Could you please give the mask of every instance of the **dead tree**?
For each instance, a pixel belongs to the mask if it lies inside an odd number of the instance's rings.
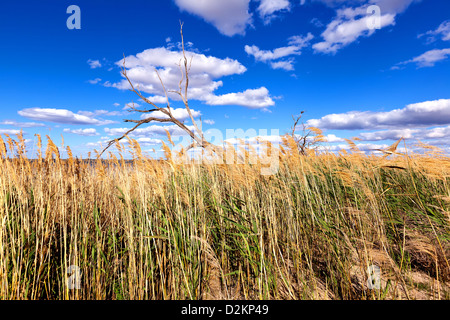
[[[307,143],[307,139],[310,134],[310,132],[302,135],[303,136],[299,136],[295,135],[295,132],[297,128],[297,126],[304,112],[305,111],[301,111],[300,115],[296,118],[292,115],[293,121],[294,119],[294,124],[291,130],[290,136],[292,137],[297,147],[299,153],[303,155],[306,155]],[[302,123],[303,127],[303,131],[305,132],[306,128],[304,124]]]
[[[168,117],[166,118],[150,117],[140,120],[125,119],[124,122],[136,123],[136,125],[119,138],[109,141],[108,144],[100,154],[99,157],[112,145],[117,141],[121,140],[134,131],[139,127],[144,124],[152,122],[168,123],[172,123],[176,125],[188,134],[192,138],[193,142],[185,149],[188,150],[194,147],[200,147],[211,150],[219,156],[223,156],[223,150],[205,140],[201,128],[199,128],[193,117],[188,101],[189,73],[192,61],[192,57],[188,62],[184,46],[183,31],[183,23],[180,23],[180,28],[182,51],[183,57],[178,65],[181,73],[181,77],[178,90],[171,90],[167,91],[157,69],[155,67],[155,71],[159,79],[165,95],[166,101],[166,107],[160,107],[142,95],[142,94],[138,88],[137,90],[127,75],[125,64],[125,55],[124,58],[123,65],[121,71],[122,75],[126,78],[131,87],[130,91],[135,93],[142,100],[153,108],[145,110],[135,108],[134,105],[128,107],[131,108],[130,112],[134,111],[141,113],[150,113],[155,111],[159,111]],[[182,100],[194,127],[194,132],[190,129],[182,122],[177,119],[173,116],[168,96],[168,92],[177,94]],[[185,82],[183,88],[183,81]]]

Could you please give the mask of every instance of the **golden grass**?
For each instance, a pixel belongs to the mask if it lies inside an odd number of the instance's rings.
[[[168,161],[157,161],[143,156],[139,144],[131,138],[128,150],[117,142],[116,146],[120,159],[111,153],[109,159],[88,161],[74,158],[70,149],[66,147],[68,159],[62,160],[55,144],[47,136],[47,148],[43,154],[41,140],[38,135],[37,160],[27,159],[23,138],[20,134],[16,141],[7,135],[6,145],[0,136],[0,299],[359,299],[448,299],[450,275],[449,198],[450,159],[433,149],[429,153],[387,157],[366,156],[357,152],[336,154],[311,152],[301,155],[291,137],[285,137],[278,157],[279,169],[274,175],[261,175],[264,161],[239,162],[236,154],[232,154],[236,163],[222,164],[207,163],[200,164],[179,162],[167,145],[163,146]],[[374,263],[382,269],[381,290],[368,290],[366,269]],[[67,271],[72,264],[81,271],[80,289],[69,289]],[[123,153],[131,151],[133,161],[124,161]],[[250,151],[243,152],[246,157],[259,157]]]

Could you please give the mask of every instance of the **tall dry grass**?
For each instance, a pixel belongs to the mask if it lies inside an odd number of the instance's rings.
[[[133,161],[124,161],[125,147],[118,143],[119,159],[111,153],[108,161],[75,159],[67,146],[68,159],[62,160],[57,147],[49,138],[45,152],[38,136],[37,159],[29,160],[20,134],[16,140],[8,136],[0,141],[0,299],[449,299],[450,213],[450,159],[433,149],[426,153],[388,158],[362,155],[356,152],[337,155],[329,153],[301,155],[295,148],[295,142],[286,137],[279,156],[279,171],[274,175],[260,175],[262,164],[181,164],[174,161],[157,161],[143,156],[138,144],[131,138],[128,150],[133,153]],[[369,289],[367,269],[371,264],[379,266],[382,272],[380,290]],[[78,266],[80,273],[79,289],[70,289],[70,266]],[[171,155],[170,149],[166,148],[167,157]]]

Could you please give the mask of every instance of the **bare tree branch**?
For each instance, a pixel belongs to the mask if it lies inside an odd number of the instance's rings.
[[[166,107],[162,107],[158,106],[147,98],[143,96],[139,89],[134,86],[132,82],[128,77],[125,62],[125,54],[121,69],[121,73],[129,83],[130,87],[130,91],[135,93],[140,99],[153,107],[152,109],[146,110],[141,110],[134,107],[134,103],[130,108],[130,112],[135,111],[141,113],[148,113],[156,111],[160,111],[163,115],[168,116],[163,118],[154,117],[150,117],[140,120],[125,119],[124,122],[136,123],[136,125],[119,138],[109,141],[106,147],[99,155],[99,157],[112,145],[116,142],[121,140],[144,124],[151,122],[172,123],[179,127],[191,137],[194,142],[188,146],[187,150],[197,146],[211,150],[220,156],[223,156],[223,149],[212,144],[205,140],[201,127],[199,128],[192,114],[188,101],[189,72],[192,64],[192,56],[188,63],[184,46],[183,28],[183,23],[180,21],[180,32],[182,43],[183,64],[180,60],[179,66],[181,74],[181,78],[178,91],[172,90],[167,90],[156,68],[155,70],[165,94],[167,104]],[[194,131],[188,128],[185,124],[174,117],[171,110],[168,92],[172,92],[179,95],[184,104],[185,108],[194,127]],[[183,81],[185,82],[184,89],[184,93],[182,88]]]
[[[297,147],[299,153],[303,155],[308,155],[307,150],[317,147],[317,144],[322,140],[315,138],[321,137],[321,135],[319,135],[309,128],[303,123],[302,124],[303,129],[301,135],[296,135],[295,132],[304,112],[305,111],[301,111],[300,115],[296,117],[292,116],[294,123],[293,127],[291,129],[290,135],[293,139]],[[313,134],[316,134],[314,139],[307,139]]]

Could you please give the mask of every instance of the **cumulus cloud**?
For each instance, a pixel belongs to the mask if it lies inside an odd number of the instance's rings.
[[[130,136],[143,137],[149,137],[157,135],[161,135],[166,136],[166,131],[167,129],[172,136],[179,136],[186,135],[185,131],[176,125],[168,125],[164,126],[158,125],[150,125],[143,128],[139,128],[130,133]],[[108,135],[113,136],[120,136],[126,133],[131,128],[105,128],[104,130]],[[191,131],[195,131],[194,126],[187,126]]]
[[[161,144],[162,139],[158,139],[146,137],[140,137],[135,139],[139,144],[142,147],[148,147],[155,146]],[[101,137],[100,141],[86,143],[85,146],[89,148],[101,148],[105,147],[107,143],[110,139],[109,137]],[[128,139],[124,139],[119,143],[122,143],[126,145],[129,145],[129,141]]]
[[[102,65],[99,60],[93,60],[89,59],[87,62],[89,65],[91,69],[100,68]]]
[[[123,112],[117,111],[100,110],[96,110],[92,112],[90,111],[79,111],[78,114],[83,115],[88,117],[99,116],[119,116],[124,114]]]
[[[63,130],[64,131],[62,132],[75,134],[83,136],[94,136],[99,135],[96,130],[97,129],[92,128],[82,129],[71,129],[67,128]]]
[[[225,1],[221,0],[208,0],[204,1],[194,0],[175,0],[175,4],[183,11],[185,11],[200,17],[217,28],[219,32],[227,36],[244,35],[246,29],[252,22],[252,14],[249,13],[249,4],[250,0],[229,0]]]
[[[141,105],[137,103],[133,102],[132,102],[125,104],[125,106],[121,109],[124,110],[129,110],[133,107],[134,108],[139,108]]]
[[[450,146],[450,126],[441,126],[437,127],[424,128],[412,129],[390,129],[381,131],[369,132],[363,132],[359,134],[358,138],[364,141],[372,141],[393,140],[395,141],[401,138],[412,141],[418,141],[418,140],[430,143],[433,145],[445,145]]]
[[[98,83],[103,79],[99,78],[97,78],[95,79],[86,81],[91,84],[97,84]]]
[[[389,147],[389,145],[387,144],[383,144],[361,143],[355,143],[356,147],[358,148],[361,153],[371,153],[369,152],[378,153],[382,153],[376,149],[385,149]],[[348,144],[340,144],[336,145],[322,145],[318,147],[318,151],[323,151],[334,152],[342,150],[350,151],[353,148]]]
[[[174,108],[176,109],[171,108],[171,112],[174,117],[178,120],[182,122],[186,120],[190,119],[190,117],[186,109],[184,108]],[[141,115],[141,119],[146,119],[150,117],[158,118],[163,119],[168,119],[169,117],[160,111],[155,111]],[[194,118],[196,118],[200,116],[202,112],[191,109],[191,113]]]
[[[215,121],[211,119],[210,119],[203,120],[204,123],[210,125],[214,125],[215,123]]]
[[[436,49],[430,50],[414,58],[400,63],[396,66],[395,66],[390,69],[397,67],[398,69],[398,65],[403,65],[411,63],[415,63],[419,68],[428,67],[432,67],[438,62],[447,59],[450,55],[450,48],[445,48],[447,49]]]
[[[288,38],[288,46],[281,47],[271,50],[262,50],[255,45],[251,46],[247,45],[243,48],[247,54],[254,57],[256,61],[264,62],[269,64],[273,69],[283,69],[289,71],[294,69],[293,67],[294,59],[290,58],[286,60],[279,60],[286,57],[294,55],[300,55],[303,48],[309,45],[310,41],[315,37],[310,33],[305,36],[296,35]]]
[[[287,71],[291,71],[294,70],[294,66],[293,65],[295,61],[295,60],[291,58],[291,59],[279,61],[269,63],[272,69],[282,69]]]
[[[288,38],[288,42],[289,46],[282,47],[271,50],[262,50],[258,47],[254,45],[251,46],[247,45],[244,48],[246,53],[254,57],[256,61],[266,62],[270,60],[276,60],[291,55],[301,55],[301,49],[307,46],[314,36],[310,32],[306,36],[302,36],[298,35]]]
[[[356,41],[361,37],[368,37],[374,34],[376,29],[372,27],[374,22],[377,18],[367,13],[368,6],[375,5],[380,8],[380,16],[378,17],[379,29],[394,25],[396,16],[404,11],[414,2],[417,2],[421,0],[356,0],[352,1],[346,0],[316,0],[324,3],[331,7],[335,7],[339,5],[343,5],[347,7],[336,9],[336,16],[327,26],[321,35],[324,41],[312,45],[316,52],[329,53],[334,54],[342,48]],[[350,7],[356,5],[356,7]]]
[[[324,25],[322,21],[321,21],[317,18],[312,18],[310,22],[312,24],[316,27],[318,28],[322,28]]]
[[[42,123],[30,122],[19,122],[12,120],[6,120],[1,122],[0,121],[0,125],[8,125],[17,127],[22,128],[40,127],[44,127],[46,125]]]
[[[64,124],[87,125],[104,125],[108,124],[115,123],[115,121],[105,120],[100,120],[95,118],[80,114],[76,114],[71,111],[65,109],[45,108],[29,108],[18,111],[19,115],[33,120],[44,121]]]
[[[206,104],[211,105],[238,105],[256,109],[260,108],[264,108],[268,106],[273,106],[275,103],[269,95],[268,88],[262,87],[258,89],[248,89],[243,92],[234,93],[230,93],[218,96],[212,95],[205,101]]]
[[[232,93],[219,96],[214,95],[214,91],[223,85],[222,81],[217,79],[227,76],[244,73],[247,69],[239,62],[230,58],[220,59],[212,56],[208,56],[187,50],[186,54],[188,58],[192,58],[192,62],[189,77],[189,85],[188,98],[201,101],[210,105],[222,105],[224,101],[231,97],[234,97],[232,104],[253,108],[257,106],[263,108],[273,105],[273,101],[270,97],[269,92],[264,88],[246,90],[244,93]],[[169,91],[179,89],[180,71],[176,64],[183,58],[182,52],[169,50],[163,47],[160,48],[148,49],[134,56],[125,57],[127,71],[127,75],[136,87],[143,91],[154,95],[148,99],[156,103],[165,103],[165,94],[154,68],[156,68],[169,94],[169,98],[175,100],[180,100],[178,95]],[[120,82],[108,85],[120,89],[129,89],[129,85],[127,80],[124,79]],[[260,92],[264,92],[267,96],[261,97]],[[123,65],[123,59],[116,64]]]
[[[312,119],[307,121],[307,125],[324,129],[352,130],[359,129],[367,130],[376,129],[387,129],[398,128],[436,126],[450,124],[450,99],[440,99],[407,105],[405,108],[384,112],[376,112],[368,111],[366,112],[354,111],[338,114],[330,114],[318,119]]]
[[[417,133],[423,130],[417,129],[390,129],[390,130],[371,132],[366,132],[360,133],[358,137],[362,140],[365,141],[371,141],[392,140],[397,140],[403,137],[405,139],[412,139],[416,133]]]
[[[276,146],[282,144],[283,140],[282,136],[278,135],[259,135],[252,137],[243,137],[241,138],[237,137],[229,138],[224,140],[224,144],[229,144],[233,146],[249,145],[253,147],[264,146],[262,142],[267,141]],[[331,144],[322,144],[317,146],[319,151],[338,151],[342,149],[349,150],[350,146],[346,143],[342,144]],[[379,149],[384,148],[389,146],[387,145],[374,144],[368,143],[359,143],[357,145],[362,152],[367,151],[374,151],[374,149]],[[346,140],[337,136],[333,134],[329,134],[325,136],[326,142],[331,143],[345,142]],[[307,140],[311,141],[314,139],[311,137],[307,137]],[[297,134],[295,135],[297,138],[301,138],[301,135]]]
[[[277,48],[273,50],[262,50],[255,45],[250,46],[246,45],[244,49],[247,54],[253,56],[255,60],[265,62],[269,60],[273,60],[285,57],[291,55],[296,55],[301,54],[300,49],[296,46],[290,46]]]
[[[440,127],[429,129],[425,131],[422,132],[421,136],[426,139],[431,139],[446,138],[450,138],[450,126],[445,126],[447,127]],[[448,139],[447,142],[448,145],[450,145],[450,139]]]
[[[0,129],[0,134],[6,134],[11,135],[20,134],[20,130],[8,129]]]
[[[219,78],[225,76],[236,74],[241,74],[245,72],[246,68],[236,60],[228,58],[222,59],[211,56],[208,56],[190,51],[186,51],[186,56],[193,59],[190,72],[194,75],[200,74],[202,75],[206,74],[213,78]],[[137,72],[149,67],[153,70],[160,67],[165,68],[174,68],[179,76],[179,69],[177,65],[183,58],[182,51],[172,51],[160,46],[159,48],[148,49],[134,56],[132,55],[125,58],[126,64],[126,68],[142,68],[133,71]],[[115,64],[122,66],[123,62],[123,58]],[[177,85],[179,78],[177,75]]]
[[[260,3],[257,9],[259,16],[263,19],[265,24],[268,24],[274,17],[275,19],[275,12],[282,11],[290,11],[291,4],[290,4],[289,0],[260,0]]]
[[[149,100],[154,103],[157,104],[163,104],[167,103],[167,100],[165,96],[156,95],[148,97],[148,101]]]
[[[449,20],[442,22],[437,29],[433,30],[431,30],[423,34],[419,34],[418,37],[419,38],[426,36],[427,40],[427,43],[430,43],[436,41],[436,38],[439,37],[444,41],[450,41],[450,20]]]
[[[368,1],[364,0],[312,0],[310,1],[315,2],[322,3],[332,8],[343,5],[349,6],[354,5],[360,4]]]
[[[364,130],[356,135],[362,141],[382,141],[391,140],[396,141],[402,138],[411,141],[422,141],[427,142],[433,145],[441,145],[450,146],[450,99],[442,99],[411,104],[403,108],[385,112],[361,112],[355,111],[339,114],[333,114],[327,115],[319,119],[314,119],[307,121],[307,125],[318,127],[322,129],[349,130]],[[329,143],[343,142],[346,140],[329,133],[326,137]],[[339,150],[337,146],[332,146],[333,151]]]
[[[367,37],[372,35],[376,29],[367,27],[372,24],[373,18],[370,16],[366,15],[366,11],[361,8],[352,9],[349,8],[345,9],[339,9],[337,12],[337,17],[331,22],[327,26],[326,30],[321,35],[324,41],[316,43],[312,46],[316,52],[329,53],[335,53],[340,49],[354,42],[362,36]],[[387,13],[380,16],[379,24],[381,28],[395,24],[395,15],[393,14]]]
[[[380,8],[382,12],[385,12],[397,14],[404,12],[412,3],[423,1],[421,0],[370,0],[369,3],[370,4],[378,5]]]
[[[161,144],[161,139],[157,139],[145,137],[140,137],[142,138],[137,138],[136,141],[142,146],[153,146]]]
[[[279,136],[275,135],[272,136],[259,136],[248,138],[233,138],[225,139],[224,142],[225,145],[228,144],[236,146],[241,145],[254,145],[252,146],[259,145],[259,144],[263,145],[265,144],[261,142],[267,141],[273,144],[281,144],[283,139]]]
[[[409,5],[415,2],[419,2],[422,0],[312,0],[315,2],[319,2],[323,3],[332,8],[343,6],[349,7],[353,6],[372,5],[379,5],[382,12],[396,13],[400,13],[407,9]]]
[[[325,136],[327,142],[331,143],[338,142],[345,142],[345,139],[340,137],[337,137],[337,136],[333,134],[329,134]]]

